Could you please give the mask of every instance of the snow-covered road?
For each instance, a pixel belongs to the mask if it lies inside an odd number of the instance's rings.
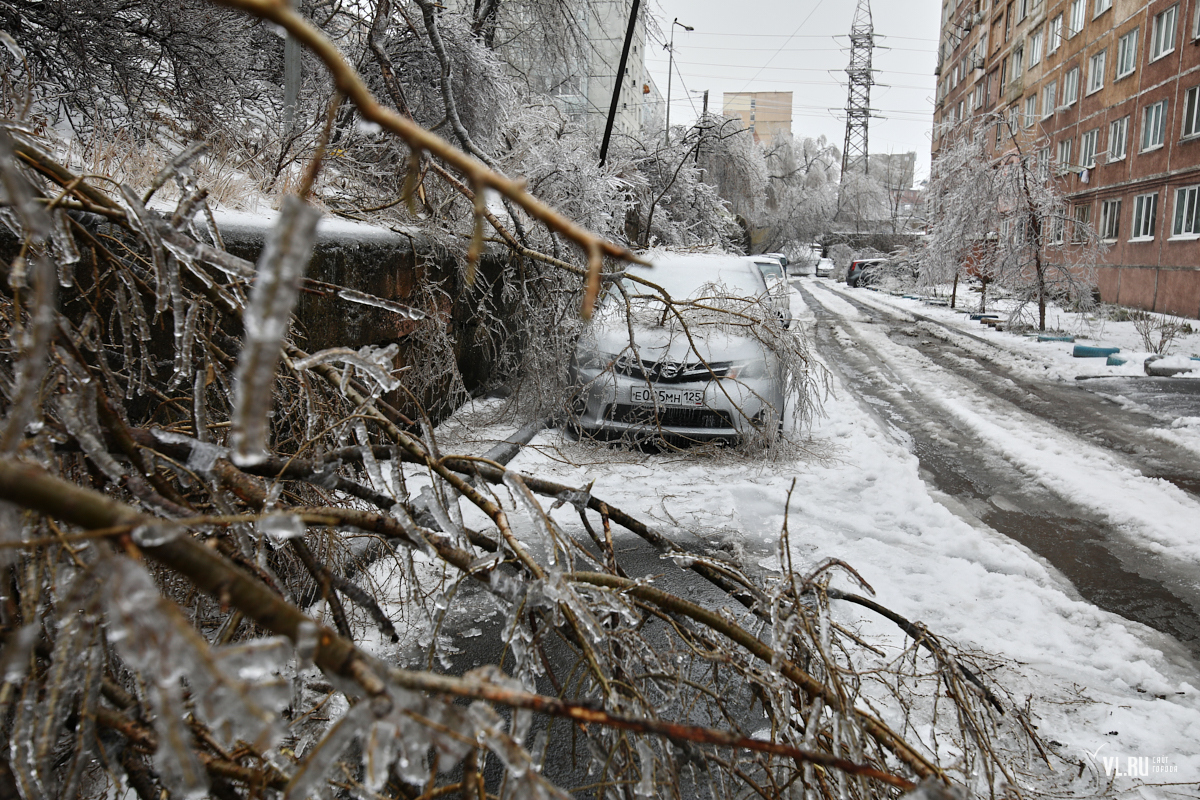
[[[1054,389],[1055,395],[1042,394],[1036,403],[1010,401],[1014,388],[1019,395],[1025,388],[1002,374],[998,393],[995,370],[988,372],[951,342],[932,338],[930,329],[911,326],[911,318],[892,309],[880,315],[851,290],[852,301],[824,283],[812,283],[803,293],[818,303],[817,313],[832,330],[817,337],[839,351],[838,367],[850,376],[856,392],[882,405],[897,424],[916,440],[923,468],[934,473],[936,485],[970,506],[972,498],[986,504],[977,516],[1022,540],[1060,566],[1077,558],[1062,542],[1062,528],[1076,529],[1083,541],[1068,546],[1094,548],[1098,557],[1122,564],[1109,572],[1090,562],[1068,571],[1073,581],[1091,584],[1108,598],[1124,601],[1104,605],[1179,637],[1196,652],[1200,645],[1200,594],[1195,567],[1200,561],[1200,503],[1196,497],[1168,480],[1147,476],[1144,454],[1113,450],[1114,429],[1126,412],[1076,387],[1031,386],[1021,375],[1016,378],[1034,391]],[[1061,427],[1063,418],[1075,422],[1087,410],[1096,415],[1101,435],[1083,436]],[[1175,463],[1167,473],[1198,473],[1189,453],[1157,454],[1152,466],[1161,467],[1164,457]],[[947,460],[953,460],[959,473],[947,481],[935,474]],[[1002,512],[1022,516],[1001,527],[992,521]],[[1158,606],[1131,613],[1133,605],[1155,606],[1152,590],[1165,598]],[[1139,429],[1135,436],[1146,442],[1148,433]],[[974,485],[959,489],[963,477]]]
[[[833,394],[825,403],[826,414],[804,440],[769,458],[736,452],[648,454],[579,441],[553,430],[542,433],[509,466],[578,487],[594,481],[593,494],[644,520],[685,546],[716,545],[767,571],[778,566],[777,548],[789,489],[795,482],[788,515],[793,557],[800,571],[834,557],[850,563],[876,591],[875,600],[963,648],[999,658],[991,677],[1027,706],[1040,735],[1060,757],[1058,789],[1080,796],[1132,790],[1148,797],[1194,796],[1200,785],[1200,694],[1193,642],[1181,643],[1200,592],[1200,502],[1170,482],[1142,475],[1127,454],[1112,452],[1027,410],[1024,383],[1041,370],[1033,363],[1009,368],[1015,403],[962,376],[978,366],[977,354],[944,341],[943,364],[922,353],[921,342],[939,342],[937,333],[909,320],[876,296],[805,278],[792,308],[833,370]],[[1050,558],[992,527],[988,520],[1034,516],[1067,521],[1077,509],[1090,510],[1084,526],[1047,524],[1037,535],[1058,541],[1059,556],[1075,547],[1080,565],[1125,570],[1126,580],[1162,588],[1166,599],[1147,598],[1173,616],[1183,634],[1174,637],[1104,607],[1104,585],[1080,590]],[[853,606],[837,605],[841,621],[898,654],[906,640],[893,624]],[[480,440],[482,408],[459,415],[459,452],[481,452],[511,430],[496,424]],[[955,491],[944,485],[952,476],[1000,481],[995,491]],[[579,517],[568,506],[553,513],[564,529],[577,530]],[[890,322],[866,312],[860,296],[888,311]],[[1086,542],[1093,525],[1113,540]],[[834,586],[857,592],[850,579],[837,577]],[[1141,573],[1130,562],[1141,555],[1151,564]],[[990,382],[1006,386],[991,362]],[[443,450],[455,449],[451,424]],[[650,563],[643,574],[664,572]]]

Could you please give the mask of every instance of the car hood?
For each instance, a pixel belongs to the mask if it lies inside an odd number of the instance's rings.
[[[762,343],[754,338],[733,334],[717,326],[705,325],[692,325],[689,336],[679,325],[656,327],[635,324],[632,328],[634,344],[642,361],[655,362],[667,360],[685,363],[697,361],[713,362],[718,361],[741,362],[764,358],[766,351]],[[590,331],[580,339],[579,352],[591,351],[611,354],[632,353],[629,327],[614,322],[596,320]]]

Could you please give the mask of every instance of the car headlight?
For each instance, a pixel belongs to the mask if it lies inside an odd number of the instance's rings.
[[[726,377],[740,380],[762,378],[768,375],[767,363],[765,359],[759,359],[745,362],[735,363],[726,374]]]
[[[609,369],[618,359],[620,355],[598,351],[587,351],[578,356],[578,365],[582,368],[588,369],[603,370]]]

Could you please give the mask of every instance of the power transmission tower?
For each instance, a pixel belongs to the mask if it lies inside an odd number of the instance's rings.
[[[870,101],[870,88],[873,83],[872,57],[874,45],[874,32],[869,0],[858,0],[849,39],[851,44],[850,62],[846,70],[849,80],[846,114],[846,130],[842,161],[842,173],[846,176],[851,170],[860,168],[864,174],[868,173],[868,125],[871,114]]]

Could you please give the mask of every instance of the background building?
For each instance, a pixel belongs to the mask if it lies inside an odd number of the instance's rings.
[[[496,52],[507,65],[510,74],[531,96],[549,96],[562,111],[598,134],[604,129],[633,0],[588,0],[554,6],[550,10],[536,3],[505,3],[500,6],[496,36]],[[646,11],[643,3],[642,16],[637,23],[625,69],[614,124],[614,133],[635,136],[659,133],[665,126],[665,103],[645,64],[647,38],[644,20]],[[468,0],[452,0],[451,5],[466,6]]]
[[[916,152],[902,153],[870,154],[868,158],[868,172],[870,176],[878,180],[890,191],[903,191],[912,189],[915,171],[916,157]]]
[[[742,124],[752,132],[754,139],[769,148],[776,136],[790,137],[792,133],[792,92],[728,92],[723,95],[723,115],[727,117],[737,117],[742,120]]]
[[[997,126],[996,153],[1020,149],[1025,155],[1037,157],[1047,179],[1060,182],[1074,220],[1094,226],[1110,248],[1098,275],[1103,301],[1200,318],[1200,46],[1200,0],[992,0],[945,0],[941,24],[933,149],[934,160],[959,127],[981,113],[998,112],[1019,134],[1009,137],[1005,126]]]

